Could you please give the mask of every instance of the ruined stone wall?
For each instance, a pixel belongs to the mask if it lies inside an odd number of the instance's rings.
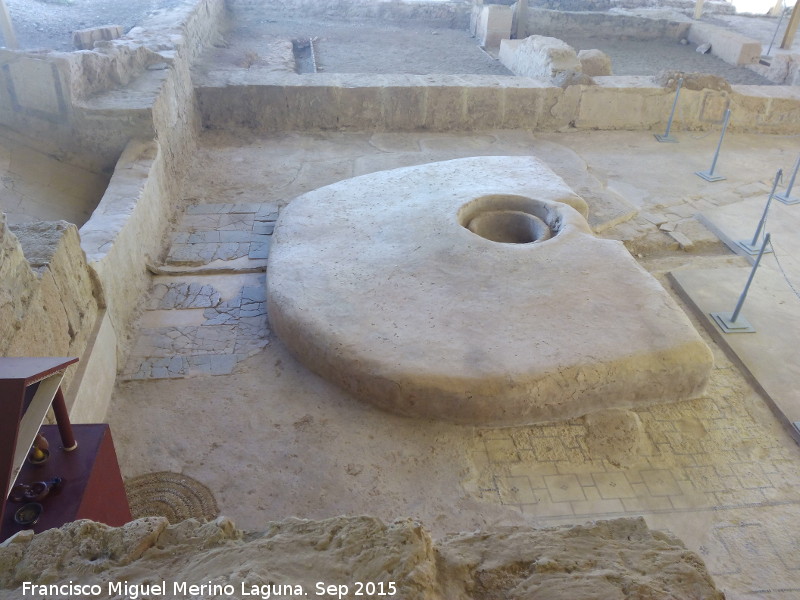
[[[81,248],[76,227],[64,221],[28,223],[7,227],[4,214],[0,213],[0,356],[83,356],[103,304],[101,292]],[[78,366],[68,368],[63,387],[68,389]]]
[[[45,53],[34,56],[13,52],[0,52],[0,77],[6,85],[0,85],[0,122],[25,134],[44,151],[93,169],[115,172],[92,218],[80,229],[80,243],[74,226],[67,227],[64,238],[74,241],[82,258],[85,251],[89,264],[72,265],[77,272],[91,273],[106,295],[102,304],[108,309],[98,321],[97,306],[92,314],[85,306],[78,311],[82,319],[51,319],[59,344],[43,346],[41,330],[20,320],[12,342],[0,350],[0,354],[71,355],[82,356],[89,337],[99,339],[104,361],[83,355],[84,364],[91,363],[96,372],[84,379],[104,382],[89,393],[67,392],[67,398],[79,420],[103,420],[118,366],[124,359],[128,341],[125,335],[137,311],[139,300],[149,286],[147,263],[158,259],[167,227],[180,199],[179,189],[187,161],[191,161],[200,124],[189,68],[200,52],[219,37],[219,26],[224,20],[224,0],[202,0],[177,8],[166,21],[150,21],[145,28],[136,28],[124,39],[100,43],[95,50],[70,53]],[[51,289],[45,276],[32,293],[23,270],[16,271],[5,287],[13,301],[6,310],[20,311],[17,299],[30,299],[37,306],[36,294],[61,300],[56,291],[63,293],[66,302],[83,298],[80,291],[64,285]],[[117,91],[116,87],[135,80],[135,87]],[[36,322],[35,313],[30,311],[31,323]]]
[[[162,250],[163,238],[179,201],[180,184],[187,165],[193,158],[200,121],[189,70],[192,62],[201,51],[217,38],[219,24],[224,21],[222,0],[202,0],[191,11],[173,36],[174,52],[168,69],[149,70],[145,76],[151,78],[154,90],[152,94],[140,99],[141,105],[132,118],[143,117],[153,132],[154,140],[140,135],[127,143],[114,172],[108,189],[93,216],[81,230],[83,245],[107,293],[109,315],[116,331],[125,332],[138,311],[140,299],[149,285],[148,263],[157,262]],[[110,115],[127,115],[125,108],[116,106],[116,96],[112,94],[102,99]],[[120,365],[124,361],[128,339],[118,335]]]
[[[532,78],[473,75],[445,76],[386,75],[378,83],[371,75],[319,73],[310,78],[292,74],[254,75],[252,81],[242,78],[236,87],[212,78],[200,83],[197,90],[205,128],[246,129],[265,132],[300,130],[476,131],[496,128],[544,131],[612,129],[655,130],[665,127],[674,97],[674,90],[659,85],[649,76],[594,77],[596,85],[571,85],[562,89]],[[733,86],[731,91],[710,89],[682,90],[676,127],[691,130],[702,130],[719,127],[726,108],[731,108],[731,131],[781,134],[800,133],[800,100],[794,88],[778,86]]]
[[[165,79],[173,77],[173,69],[179,79],[187,80],[188,65],[209,42],[219,36],[218,28],[224,11],[224,0],[197,0],[132,30],[120,39],[97,42],[94,49],[74,52],[29,52],[0,49],[0,123],[35,140],[44,140],[43,145],[56,147],[60,155],[94,170],[110,172],[128,140],[133,137],[156,134],[150,109]],[[136,81],[137,92],[114,93],[119,89]],[[185,101],[189,95],[185,94],[177,101]]]
[[[435,23],[441,26],[456,28],[466,28],[469,21],[469,14],[472,4],[471,0],[453,0],[449,1],[433,0],[415,0],[406,2],[394,0],[274,0],[268,3],[261,0],[226,0],[227,7],[237,19],[244,20],[267,17],[272,14],[295,15],[310,17],[321,17],[348,20],[366,18],[388,21],[412,20],[419,22]]]
[[[525,33],[519,32],[518,37],[537,35],[560,38],[573,36],[602,38],[607,37],[641,40],[664,39],[677,41],[686,36],[690,23],[663,19],[656,19],[601,12],[566,12],[536,8],[529,8],[525,22]]]
[[[616,8],[635,9],[662,9],[669,8],[690,16],[694,13],[695,0],[529,0],[530,6],[554,10],[573,11],[604,11]],[[734,14],[736,10],[732,3],[723,0],[706,0],[703,9],[705,14]]]

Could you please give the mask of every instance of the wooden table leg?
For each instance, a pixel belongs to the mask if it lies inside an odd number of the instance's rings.
[[[64,450],[67,451],[72,451],[79,447],[75,439],[69,417],[63,393],[60,386],[54,398],[52,406],[54,411],[57,424]]]

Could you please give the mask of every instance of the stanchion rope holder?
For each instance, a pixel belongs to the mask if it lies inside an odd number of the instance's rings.
[[[800,155],[794,165],[793,172],[785,192],[775,195],[775,198],[784,204],[791,205],[800,203],[800,198],[795,198],[791,196],[792,189],[800,166]]]
[[[750,255],[754,255],[764,251],[763,247],[758,243],[758,239],[766,223],[771,201],[775,193],[778,183],[782,177],[782,169],[777,170],[774,182],[763,212],[753,237],[751,241],[745,240],[739,240],[735,242],[738,246]],[[768,253],[772,250],[766,250]]]
[[[709,171],[698,171],[694,173],[709,182],[714,182],[726,179],[724,176],[714,175],[714,172],[722,144],[729,122],[731,113],[730,109],[726,109],[725,115],[719,140]]]
[[[710,313],[711,317],[724,333],[751,333],[756,331],[749,321],[740,315],[741,310],[761,259],[767,246],[770,242],[770,234],[766,233],[759,253],[750,272],[748,279],[735,307],[733,313],[721,312]]]
[[[676,89],[676,93],[670,114],[668,120],[665,132],[663,135],[659,134],[655,134],[655,138],[660,142],[676,143],[679,141],[670,135],[671,127],[678,103],[680,93],[683,83],[683,78],[679,78]]]

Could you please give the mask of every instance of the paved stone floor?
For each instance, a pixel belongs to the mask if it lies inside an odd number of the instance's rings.
[[[189,204],[175,229],[165,263],[174,268],[171,275],[154,277],[150,300],[140,326],[138,339],[129,357],[123,377],[128,379],[171,378],[197,374],[219,375],[232,373],[237,362],[255,354],[268,343],[264,274],[248,275],[226,274],[235,259],[246,259],[249,267],[263,271],[278,210],[275,205],[254,203]],[[213,285],[191,275],[191,268],[181,275],[181,267],[205,267],[206,275],[223,274],[228,288],[233,282],[234,294],[225,296]]]
[[[666,284],[666,272],[693,267],[717,268],[746,265],[694,219],[696,212],[767,194],[777,165],[789,170],[797,155],[796,137],[730,135],[717,167],[728,179],[708,184],[693,173],[707,168],[718,139],[679,131],[680,144],[660,144],[643,132],[596,132],[537,135],[502,131],[477,134],[290,134],[266,138],[207,134],[186,185],[187,206],[175,229],[162,274],[154,276],[125,381],[119,382],[109,417],[125,476],[160,470],[182,471],[212,488],[222,510],[244,528],[256,529],[268,519],[290,516],[317,518],[344,513],[369,513],[388,520],[402,515],[421,519],[435,533],[510,523],[552,524],[642,514],[650,526],[671,530],[702,555],[729,600],[800,598],[800,451],[751,385],[691,316],[713,350],[716,364],[706,394],[695,400],[637,410],[648,440],[637,455],[592,452],[586,421],[498,429],[467,427],[395,417],[353,400],[297,363],[269,330],[264,308],[263,248],[276,213],[300,192],[376,170],[465,156],[533,154],[542,158],[589,202],[593,227],[604,237],[622,239],[644,267]]]

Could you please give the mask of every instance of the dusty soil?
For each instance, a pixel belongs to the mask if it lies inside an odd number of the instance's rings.
[[[480,48],[467,31],[407,22],[389,24],[372,21],[342,22],[307,19],[301,20],[270,20],[240,22],[225,36],[233,49],[258,55],[265,46],[277,39],[313,39],[318,71],[343,73],[424,74],[482,74],[511,75],[510,71]]]

